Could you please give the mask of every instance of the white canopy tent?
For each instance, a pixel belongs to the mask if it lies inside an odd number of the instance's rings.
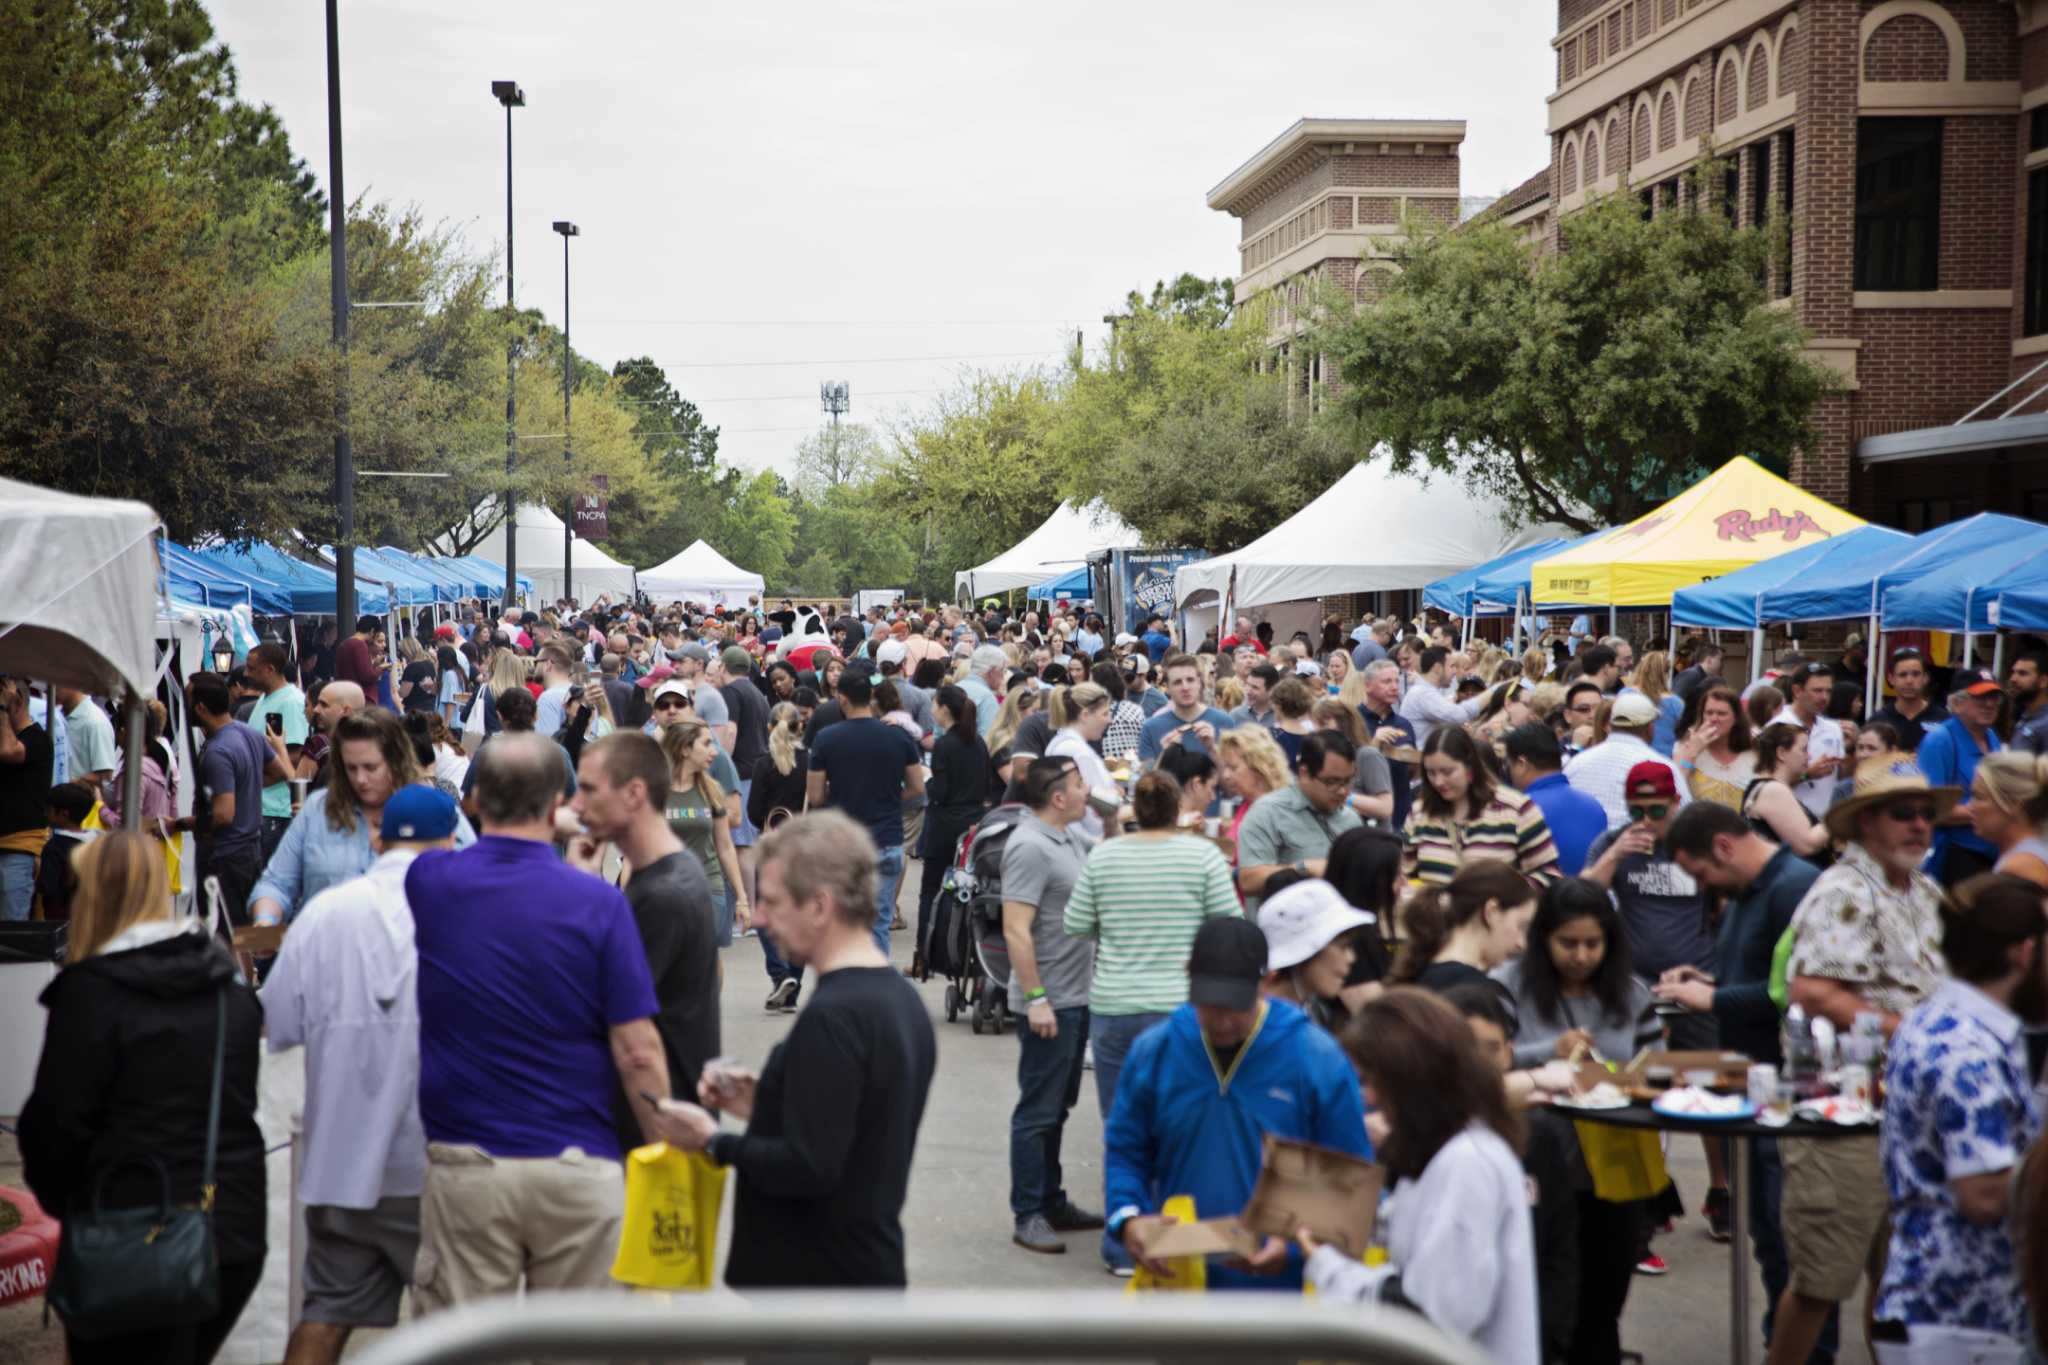
[[[1114,548],[1136,548],[1142,543],[1139,534],[1099,502],[1077,509],[1064,500],[1047,520],[1016,545],[980,566],[956,573],[956,599],[969,600],[1031,586],[1062,575],[1086,563],[1089,553]]]
[[[759,599],[765,592],[765,578],[737,567],[701,538],[659,566],[639,571],[640,589],[658,601],[680,600],[734,608],[745,607],[750,597]]]
[[[550,604],[565,595],[563,576],[563,520],[545,507],[524,505],[517,512],[518,575],[532,581],[534,599]],[[633,594],[637,578],[632,567],[616,561],[591,542],[577,538],[571,552],[574,595],[584,603],[605,592],[617,597]],[[502,524],[482,540],[470,553],[501,564],[505,562],[505,534]]]
[[[1183,606],[1200,594],[1213,593],[1229,610],[1347,593],[1412,590],[1540,539],[1577,533],[1555,527],[1516,528],[1505,508],[1440,475],[1426,485],[1418,477],[1392,474],[1375,462],[1357,464],[1320,496],[1258,539],[1236,551],[1182,567],[1175,573],[1175,602]]]
[[[4,603],[0,603],[0,673],[65,684],[112,697],[126,685],[145,697],[153,690],[157,670],[154,640],[158,591],[158,565],[153,541],[160,520],[149,506],[134,501],[87,498],[0,478],[0,582],[8,585]]]

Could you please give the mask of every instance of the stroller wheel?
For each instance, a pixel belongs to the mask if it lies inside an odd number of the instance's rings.
[[[957,1019],[960,1008],[960,997],[957,984],[949,982],[945,989],[944,997],[945,1015],[947,1022],[952,1022]]]
[[[971,1032],[978,1037],[984,1032],[984,1015],[978,1010],[971,1014],[970,1019]]]
[[[992,1012],[995,1032],[999,1035],[1006,1031],[1009,1023],[1009,1011],[1006,997],[998,997],[994,1004]]]

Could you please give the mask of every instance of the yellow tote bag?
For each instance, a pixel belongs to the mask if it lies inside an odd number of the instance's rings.
[[[182,844],[180,838],[169,831],[159,819],[156,836],[164,851],[170,892],[173,896],[183,893],[182,870]],[[102,803],[96,799],[93,806],[80,826],[86,830],[104,831],[108,828],[102,818]]]
[[[1592,1177],[1596,1198],[1611,1202],[1626,1202],[1650,1198],[1660,1192],[1669,1182],[1658,1133],[1586,1121],[1573,1122],[1588,1170]]]
[[[698,1151],[685,1152],[659,1142],[633,1150],[626,1159],[626,1195],[620,1242],[611,1276],[626,1285],[659,1290],[704,1290],[710,1287],[715,1259],[717,1227],[728,1171]]]
[[[1189,1291],[1202,1292],[1206,1290],[1206,1259],[1197,1255],[1173,1258],[1168,1262],[1169,1274],[1162,1276],[1153,1274],[1141,1264],[1137,1266],[1124,1291],[1128,1294],[1156,1291]],[[1195,1222],[1197,1217],[1194,1200],[1189,1195],[1175,1195],[1166,1200],[1161,1212],[1182,1222]]]

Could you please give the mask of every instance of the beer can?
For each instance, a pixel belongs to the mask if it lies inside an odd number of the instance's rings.
[[[1870,1069],[1867,1065],[1854,1064],[1841,1067],[1838,1072],[1838,1093],[1842,1098],[1854,1100],[1867,1105],[1872,1104],[1872,1078]]]
[[[1751,1104],[1759,1114],[1770,1108],[1779,1085],[1778,1068],[1773,1064],[1753,1064],[1747,1072],[1747,1094]]]

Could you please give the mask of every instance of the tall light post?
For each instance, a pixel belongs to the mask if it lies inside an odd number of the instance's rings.
[[[513,482],[516,470],[516,368],[517,342],[515,336],[508,339],[506,415],[506,464],[507,484],[505,495],[506,552],[504,602],[508,606],[517,599],[516,493]],[[514,270],[512,110],[525,104],[524,92],[514,80],[496,80],[491,83],[491,93],[505,109],[506,141],[506,196],[507,242],[506,276],[508,317],[514,312]]]
[[[552,222],[552,229],[563,238],[564,263],[563,354],[564,453],[565,475],[572,469],[572,452],[570,431],[573,355],[570,344],[570,302],[569,249],[570,239],[580,234],[576,223],[564,220]],[[572,482],[567,498],[565,520],[563,597],[573,599],[572,566],[575,513],[575,490]]]
[[[337,0],[326,0],[325,13],[330,166],[330,276],[333,343],[337,353],[336,422],[334,438],[335,493],[337,524],[335,539],[337,632],[353,631],[356,615],[355,580],[353,568],[354,504],[353,491],[354,475],[348,421],[347,361],[349,322],[345,228],[346,198],[344,188],[339,73]]]

